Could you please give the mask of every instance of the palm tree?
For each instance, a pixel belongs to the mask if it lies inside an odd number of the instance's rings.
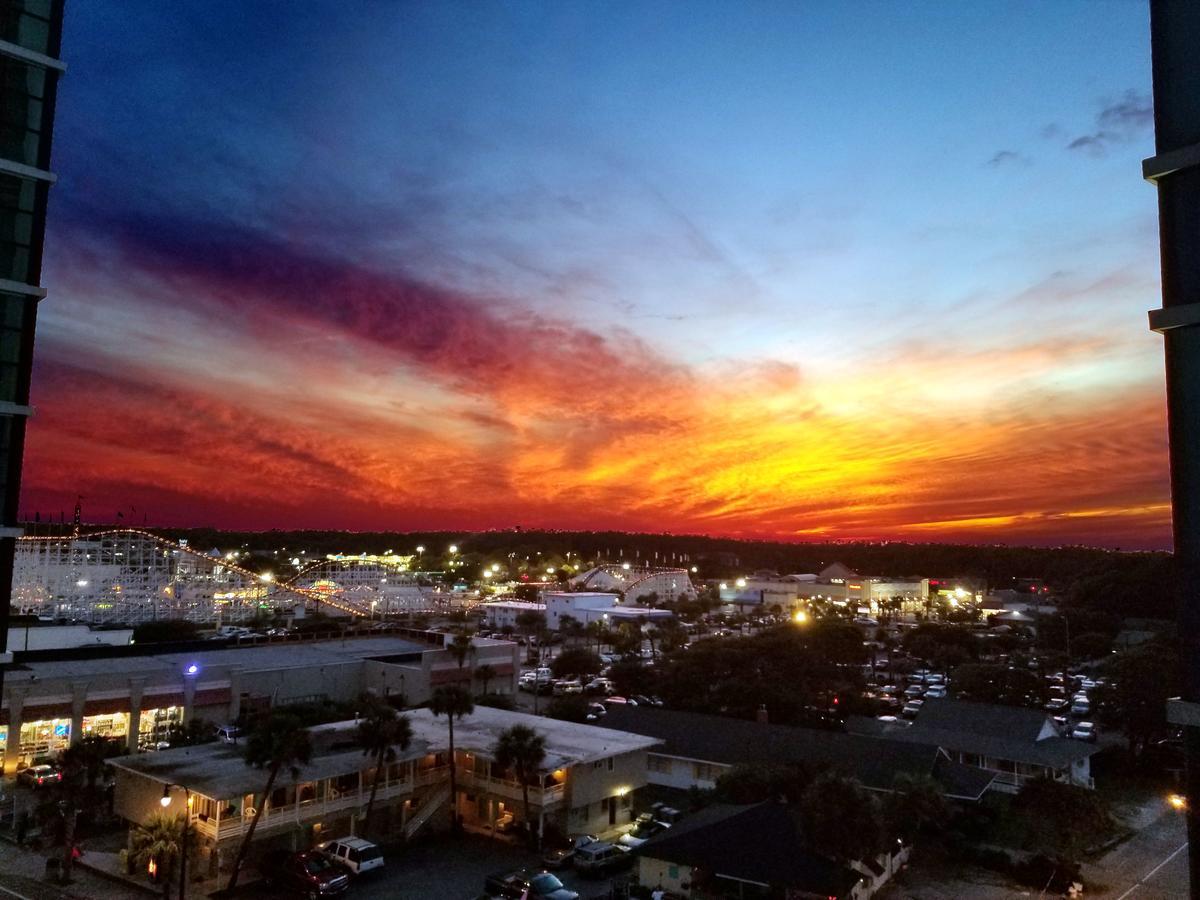
[[[246,742],[244,756],[246,764],[269,770],[268,778],[250,825],[244,837],[235,860],[227,889],[231,895],[236,887],[241,868],[263,810],[271,794],[280,771],[286,767],[290,769],[293,780],[298,779],[300,766],[309,762],[312,754],[310,738],[300,719],[291,713],[272,711],[250,735]]]
[[[474,674],[476,679],[482,682],[482,694],[487,695],[489,683],[497,676],[497,672],[495,668],[489,664],[483,664],[476,669]]]
[[[378,789],[381,771],[385,762],[395,760],[397,747],[401,753],[409,747],[412,737],[412,728],[408,718],[397,714],[393,707],[372,697],[368,704],[367,711],[358,726],[358,741],[364,749],[364,755],[374,757],[374,775],[364,821],[364,833],[369,832],[372,813]]]
[[[459,670],[463,668],[467,658],[471,653],[473,649],[473,645],[470,635],[461,631],[454,635],[452,641],[446,644],[446,648],[457,663]]]
[[[154,814],[143,824],[136,827],[131,838],[129,857],[134,867],[146,870],[153,864],[159,881],[163,887],[163,900],[169,900],[175,867],[180,858],[182,827],[182,816],[160,813]]]
[[[496,764],[502,768],[513,772],[521,784],[523,797],[524,817],[528,834],[532,835],[528,787],[531,780],[537,775],[545,757],[545,738],[526,725],[514,725],[500,734],[492,752]],[[537,836],[540,842],[540,832]]]
[[[457,833],[460,827],[457,809],[457,786],[454,735],[454,720],[473,713],[474,704],[469,692],[460,686],[453,685],[440,687],[434,690],[429,708],[434,716],[446,715],[448,722],[452,829]]]

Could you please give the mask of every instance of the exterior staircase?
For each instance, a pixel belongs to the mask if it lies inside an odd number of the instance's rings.
[[[450,799],[450,788],[448,784],[441,784],[432,792],[426,796],[418,809],[405,825],[404,832],[405,839],[409,839],[438,812],[443,809]]]

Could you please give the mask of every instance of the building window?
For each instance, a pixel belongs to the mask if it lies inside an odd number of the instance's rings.
[[[607,762],[607,770],[611,772],[615,770],[615,758],[608,758],[606,762]]]

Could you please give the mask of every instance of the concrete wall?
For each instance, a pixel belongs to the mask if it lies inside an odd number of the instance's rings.
[[[653,889],[659,886],[674,895],[689,896],[692,868],[665,861],[639,856],[637,868],[637,878],[640,885]]]
[[[636,751],[576,765],[569,771],[566,783],[567,803],[570,809],[567,826],[570,833],[604,831],[615,825],[624,825],[632,821],[632,794],[646,784],[646,751]],[[618,806],[614,822],[610,815],[608,805],[614,803]]]

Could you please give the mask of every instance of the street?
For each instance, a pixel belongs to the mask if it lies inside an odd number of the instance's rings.
[[[1089,885],[1088,895],[1123,900],[1164,900],[1188,896],[1186,833],[1183,814],[1165,807],[1162,814],[1132,838],[1095,863],[1087,866],[1084,873]]]

